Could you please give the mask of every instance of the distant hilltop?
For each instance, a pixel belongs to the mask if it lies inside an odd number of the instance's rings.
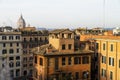
[[[106,30],[113,30],[115,28],[103,28]]]

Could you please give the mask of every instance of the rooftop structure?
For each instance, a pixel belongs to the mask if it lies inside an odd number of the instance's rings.
[[[79,28],[75,30],[75,33],[80,35],[85,34],[100,35],[101,35],[106,31],[104,29],[100,28],[86,29],[88,28]]]
[[[119,27],[115,27],[117,28],[113,29],[113,34],[116,35],[120,35],[120,28]]]

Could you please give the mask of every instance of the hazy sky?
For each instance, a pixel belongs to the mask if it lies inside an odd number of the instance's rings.
[[[81,27],[103,27],[104,19],[104,14],[103,16],[104,11],[103,4],[104,0],[0,0],[0,26],[5,25],[6,25],[16,26],[16,23],[21,13],[22,13],[25,20],[27,24],[29,24],[32,26],[50,28],[65,28],[63,27],[71,28],[76,27],[74,28]],[[119,26],[120,28],[120,0],[105,0],[106,4],[105,5],[105,21],[106,27],[115,27]]]

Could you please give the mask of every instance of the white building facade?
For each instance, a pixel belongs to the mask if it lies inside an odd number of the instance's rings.
[[[21,32],[15,32],[11,31],[13,32],[0,32],[0,57],[1,55],[0,63],[1,61],[0,67],[1,71],[5,68],[5,71],[9,72],[11,78],[17,78],[21,77],[22,62],[22,48],[21,44],[22,40],[21,36]],[[8,66],[7,68],[4,67]],[[1,75],[2,73],[2,72],[0,73]],[[4,59],[2,58],[5,57]],[[5,74],[4,76],[6,77]],[[8,74],[7,72],[6,74]]]

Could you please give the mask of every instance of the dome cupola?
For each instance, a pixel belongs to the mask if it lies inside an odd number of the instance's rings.
[[[18,20],[17,24],[18,28],[25,28],[26,26],[26,24],[24,18],[22,16],[22,14]]]

